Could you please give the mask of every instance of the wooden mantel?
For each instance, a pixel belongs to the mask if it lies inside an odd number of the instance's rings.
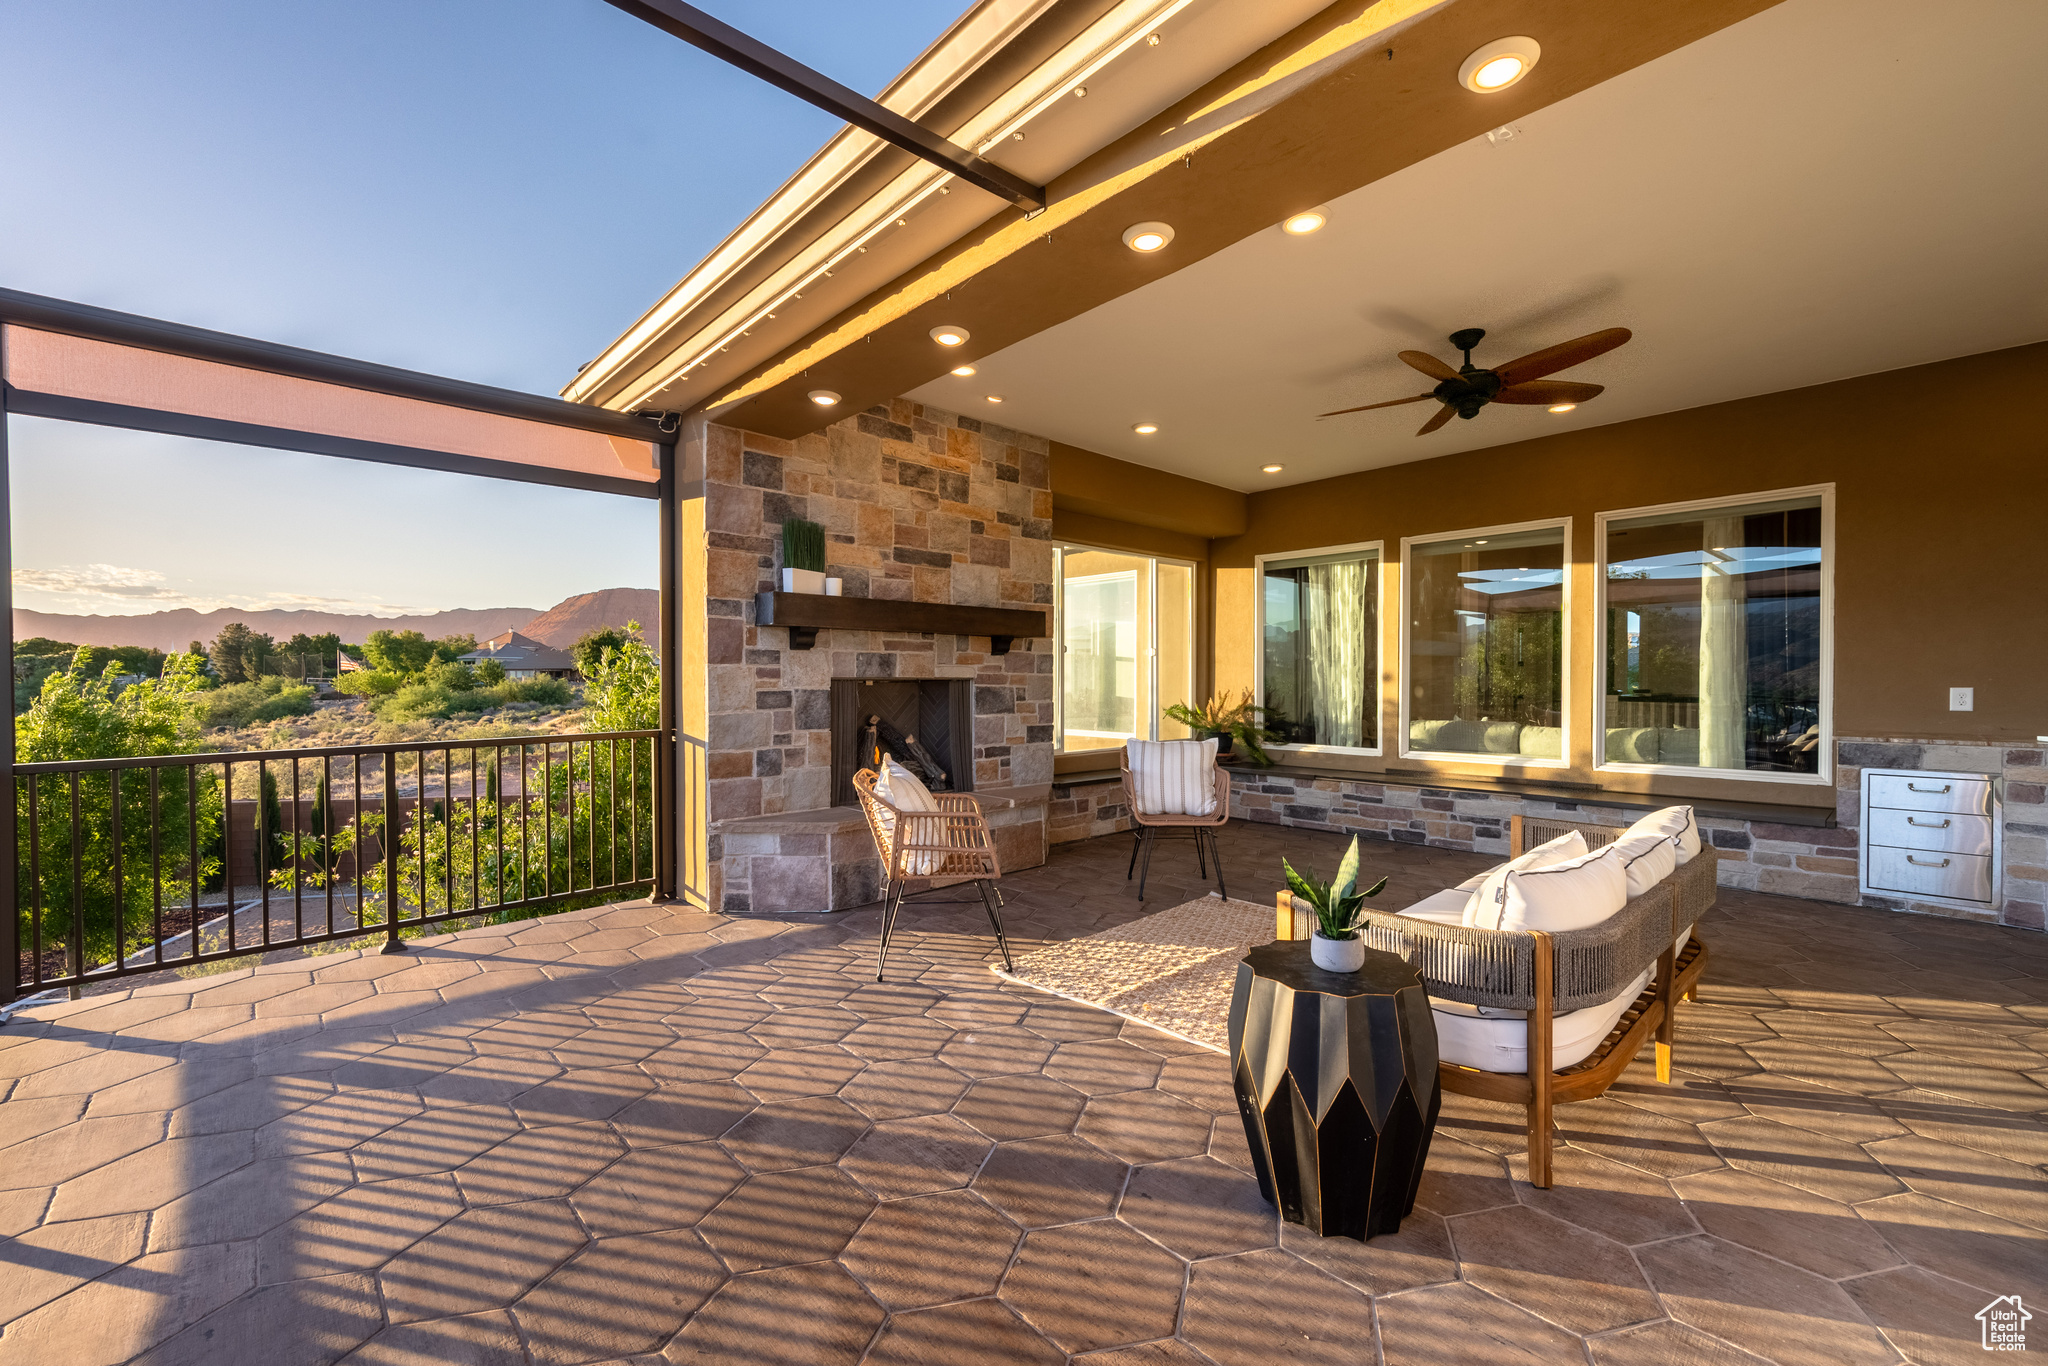
[[[1050,636],[1049,615],[1047,611],[782,592],[757,593],[756,625],[787,627],[792,649],[812,649],[820,628],[990,637],[992,654],[1006,654],[1014,638]]]

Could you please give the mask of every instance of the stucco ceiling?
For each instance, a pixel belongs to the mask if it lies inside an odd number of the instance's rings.
[[[1511,137],[1474,139],[1333,202],[1329,227],[1302,239],[1271,229],[978,362],[978,375],[923,385],[914,398],[1105,453],[1243,490],[1269,487],[2048,339],[2048,139],[2048,82],[2039,78],[2039,55],[2048,49],[2048,5],[2031,0],[1790,0],[1779,6],[1514,123]],[[1456,359],[1444,335],[1467,325],[1489,329],[1475,360],[1492,364],[1600,327],[1631,327],[1634,342],[1558,377],[1604,383],[1609,391],[1567,415],[1496,405],[1425,438],[1413,434],[1435,407],[1421,404],[1318,421],[1320,411],[1424,392],[1430,384],[1393,358],[1405,346]],[[1132,433],[1141,420],[1161,425],[1153,437]]]

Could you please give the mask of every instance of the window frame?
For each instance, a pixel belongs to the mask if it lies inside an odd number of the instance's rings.
[[[1255,555],[1254,560],[1254,587],[1252,656],[1254,663],[1254,701],[1264,707],[1264,576],[1266,563],[1351,554],[1371,554],[1377,562],[1379,582],[1374,600],[1373,634],[1377,667],[1370,682],[1379,745],[1367,747],[1325,745],[1267,744],[1266,749],[1294,754],[1330,754],[1367,757],[1384,757],[1384,684],[1387,673],[1383,654],[1387,588],[1385,541],[1379,540]]]
[[[1066,747],[1065,686],[1066,645],[1065,618],[1066,557],[1069,552],[1109,554],[1146,561],[1149,631],[1143,644],[1144,654],[1141,688],[1153,701],[1146,732],[1131,738],[1158,740],[1162,705],[1159,701],[1159,565],[1166,564],[1185,569],[1188,574],[1185,629],[1188,642],[1186,668],[1191,681],[1196,678],[1199,653],[1195,632],[1197,624],[1196,599],[1200,581],[1197,562],[1176,557],[1077,542],[1057,541],[1054,545],[1053,599],[1054,685],[1054,755],[1116,753],[1114,748],[1070,750]],[[1107,739],[1109,733],[1089,732]]]
[[[1593,661],[1593,768],[1596,773],[1640,774],[1811,787],[1834,785],[1834,654],[1835,483],[1809,485],[1599,512],[1595,514]],[[1608,760],[1605,754],[1607,683],[1606,677],[1608,570],[1607,525],[1612,521],[1667,514],[1731,508],[1818,496],[1821,515],[1820,761],[1815,774],[1780,773],[1687,765],[1630,763]]]
[[[1401,538],[1401,601],[1397,669],[1399,683],[1398,758],[1441,763],[1456,763],[1515,770],[1569,770],[1573,765],[1574,669],[1573,518],[1569,515]],[[1413,697],[1411,654],[1414,603],[1411,549],[1442,542],[1546,530],[1561,530],[1561,598],[1560,755],[1556,759],[1416,749],[1409,746]]]

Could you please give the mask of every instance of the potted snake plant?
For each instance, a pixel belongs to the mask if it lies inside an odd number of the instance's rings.
[[[1388,884],[1385,876],[1366,890],[1357,889],[1359,856],[1358,839],[1355,835],[1333,879],[1323,882],[1297,872],[1283,857],[1283,869],[1291,893],[1314,908],[1317,922],[1310,946],[1312,962],[1324,970],[1344,972],[1357,971],[1363,964],[1366,945],[1358,933],[1366,899],[1376,896]]]

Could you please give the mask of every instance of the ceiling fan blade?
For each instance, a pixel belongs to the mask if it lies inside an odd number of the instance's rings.
[[[1407,404],[1422,401],[1434,397],[1433,392],[1420,395],[1331,412],[1318,415],[1319,418]]]
[[[1434,416],[1417,431],[1418,436],[1432,433],[1445,425],[1458,410],[1447,404],[1441,407],[1438,413]]]
[[[1584,402],[1602,393],[1605,389],[1602,385],[1556,380],[1538,380],[1501,388],[1492,401],[1505,404],[1546,405]]]
[[[1398,353],[1398,358],[1414,369],[1436,380],[1455,379],[1459,377],[1459,371],[1430,354],[1412,350],[1405,350]]]
[[[1618,347],[1631,339],[1632,333],[1627,328],[1611,328],[1590,334],[1531,353],[1494,368],[1504,387],[1520,384],[1571,367]]]

